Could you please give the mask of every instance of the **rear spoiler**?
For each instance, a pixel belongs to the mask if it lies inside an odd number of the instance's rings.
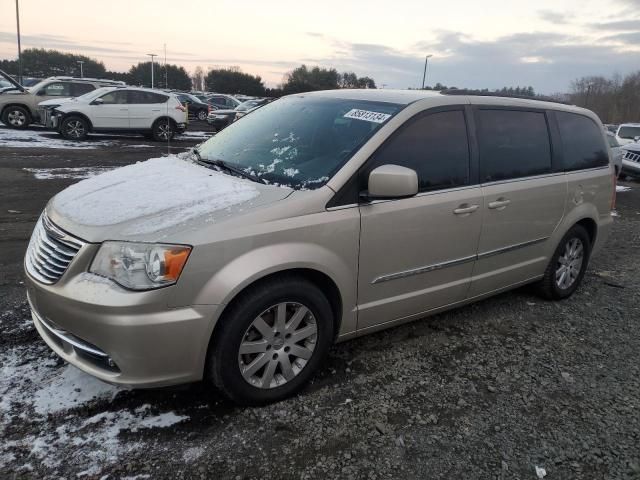
[[[0,70],[0,75],[3,77],[13,85],[14,85],[15,89],[22,91],[20,92],[24,92],[27,90],[21,84],[16,81],[8,74],[2,70]]]

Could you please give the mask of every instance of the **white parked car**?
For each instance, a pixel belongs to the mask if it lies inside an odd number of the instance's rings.
[[[182,132],[186,129],[187,117],[186,109],[174,94],[150,89],[129,87],[105,87],[58,104],[53,109],[44,102],[39,103],[42,124],[56,130],[68,140],[84,140],[90,132],[140,133],[159,141],[166,141],[172,138],[176,132]]]
[[[623,157],[624,153],[623,148],[618,142],[615,135],[611,131],[605,130],[609,146],[611,150],[612,156],[612,163],[614,167],[616,178],[620,175],[622,169],[623,161]]]
[[[616,136],[616,139],[621,146],[635,142],[637,137],[640,137],[640,123],[625,123],[618,126],[615,136]]]

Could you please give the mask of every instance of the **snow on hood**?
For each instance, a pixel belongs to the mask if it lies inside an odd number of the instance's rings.
[[[66,103],[72,100],[74,100],[74,97],[64,97],[60,98],[57,98],[43,101],[38,103],[38,105],[42,107],[51,106],[55,106],[60,105],[64,103]]]
[[[152,159],[120,168],[76,183],[54,197],[50,206],[57,214],[66,220],[82,226],[101,227],[119,224],[136,220],[134,224],[127,227],[127,234],[142,234],[153,233],[182,223],[197,217],[250,201],[260,194],[260,190],[250,182],[215,171],[176,156]]]

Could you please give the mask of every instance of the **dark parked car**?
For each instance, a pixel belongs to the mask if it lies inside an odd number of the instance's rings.
[[[242,102],[234,97],[230,95],[222,94],[213,94],[208,96],[207,101],[208,104],[211,105],[212,109],[234,109],[239,106]]]
[[[210,112],[207,118],[207,123],[212,126],[218,131],[223,129],[234,121],[250,112],[251,111],[264,105],[270,101],[270,99],[256,99],[254,100],[250,100],[241,104],[234,109],[220,109]]]
[[[207,116],[209,113],[209,108],[208,104],[203,102],[198,98],[193,95],[184,93],[176,93],[176,95],[182,104],[188,108],[189,116],[196,118],[202,121],[207,120]]]

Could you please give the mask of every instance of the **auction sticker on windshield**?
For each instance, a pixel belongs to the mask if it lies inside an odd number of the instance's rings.
[[[371,111],[356,109],[352,109],[344,115],[344,118],[351,118],[366,121],[377,123],[382,123],[392,116],[389,114],[382,113]]]

